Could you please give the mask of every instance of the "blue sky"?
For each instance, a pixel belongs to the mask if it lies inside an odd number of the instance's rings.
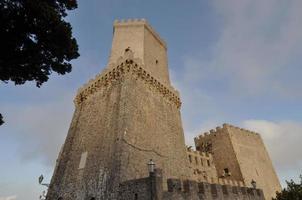
[[[35,87],[34,83],[28,83],[22,86],[0,83],[0,110],[6,122],[0,129],[0,200],[28,200],[37,199],[43,188],[37,184],[37,178],[42,172],[48,182],[51,177],[56,157],[67,133],[74,107],[72,102],[78,88],[102,70],[106,65],[111,47],[112,33],[112,24],[115,19],[145,18],[168,44],[169,65],[171,77],[174,87],[180,91],[183,103],[182,116],[187,144],[192,144],[194,136],[220,125],[225,122],[260,132],[270,154],[282,184],[287,179],[296,179],[302,172],[302,152],[300,147],[302,139],[302,37],[301,14],[302,1],[298,0],[238,0],[170,1],[114,0],[110,1],[91,0],[87,1],[79,1],[79,8],[71,13],[68,18],[73,27],[73,32],[78,42],[81,56],[73,62],[73,71],[64,77],[53,73],[48,81],[40,89]]]

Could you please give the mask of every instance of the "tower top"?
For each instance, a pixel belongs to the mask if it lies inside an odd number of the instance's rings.
[[[167,47],[165,42],[154,30],[145,19],[129,19],[127,20],[115,20],[113,30],[113,35],[112,46],[108,66],[108,67],[112,66],[110,64],[114,63],[123,55],[125,51],[130,49],[134,54],[134,58],[140,58],[145,69],[161,82],[166,85],[170,85],[167,56]]]
[[[152,34],[165,49],[167,49],[167,45],[166,43],[159,35],[151,26],[146,19],[142,18],[143,19],[129,19],[115,20],[114,23],[114,28],[120,26],[145,26],[145,28],[149,30]]]

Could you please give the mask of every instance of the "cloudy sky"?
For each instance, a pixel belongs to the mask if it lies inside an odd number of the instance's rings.
[[[283,186],[287,179],[296,179],[302,172],[302,66],[302,24],[301,0],[215,0],[169,1],[115,0],[109,1],[89,0],[79,2],[79,8],[71,13],[68,18],[73,27],[74,35],[78,41],[81,57],[73,62],[73,72],[62,77],[52,73],[50,80],[39,89],[32,82],[22,86],[0,83],[0,112],[4,115],[6,123],[0,127],[0,200],[36,200],[44,188],[37,183],[38,175],[44,174],[47,182],[51,177],[56,157],[66,136],[74,108],[73,99],[79,87],[102,70],[106,66],[111,45],[113,19],[146,18],[155,29],[168,44],[169,64],[173,85],[180,91],[183,103],[182,114],[186,140],[187,144],[192,144],[194,136],[226,122],[261,133]]]

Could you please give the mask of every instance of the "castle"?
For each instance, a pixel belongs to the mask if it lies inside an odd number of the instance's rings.
[[[143,20],[115,21],[111,53],[108,64],[104,70],[93,79],[79,89],[74,101],[75,109],[67,137],[59,155],[46,199],[51,200],[130,200],[155,200],[240,199],[267,200],[272,198],[281,187],[271,161],[259,134],[242,129],[226,124],[211,131],[195,138],[196,152],[185,145],[180,110],[181,104],[180,95],[171,84],[168,71],[167,52],[166,44],[147,22]],[[152,160],[148,170],[147,163]]]

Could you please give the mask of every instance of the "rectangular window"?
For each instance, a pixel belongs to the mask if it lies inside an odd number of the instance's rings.
[[[190,163],[192,163],[192,159],[191,155],[188,156],[189,158]]]
[[[81,169],[85,168],[87,158],[88,152],[87,151],[82,153],[79,165],[78,169]]]
[[[196,156],[195,159],[196,165],[198,165],[198,158]]]
[[[210,166],[210,160],[207,160],[207,165]]]

